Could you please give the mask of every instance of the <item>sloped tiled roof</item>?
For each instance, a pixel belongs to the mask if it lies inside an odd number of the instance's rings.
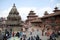
[[[57,9],[59,8],[55,8],[55,10],[52,10],[55,12],[47,15],[42,16],[44,17],[40,17],[43,18],[50,17],[60,15],[60,10]]]
[[[30,22],[42,22],[42,20],[38,18],[35,18],[37,19]]]

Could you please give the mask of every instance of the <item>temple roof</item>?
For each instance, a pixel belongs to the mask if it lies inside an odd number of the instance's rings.
[[[58,7],[55,7],[53,11],[54,12],[60,12],[60,9],[59,11]]]
[[[37,13],[33,13],[35,12],[31,10],[28,15],[27,18],[30,17],[37,17],[39,16],[35,15]]]
[[[39,17],[36,15],[28,15],[30,16],[26,16],[29,17]]]
[[[60,15],[60,9],[59,11],[57,7],[53,8],[56,10],[53,11],[55,12],[47,15],[42,16],[44,17],[40,17],[43,18],[50,17]]]
[[[21,16],[19,14],[15,5],[14,3],[13,6],[7,18],[6,24],[9,25],[20,25],[22,20],[21,21]]]
[[[60,15],[60,13],[56,13],[55,15],[55,13],[51,13],[51,14],[43,16],[44,17],[40,17],[43,18],[50,17]]]
[[[29,14],[27,15],[35,15],[34,11],[31,10]]]
[[[31,10],[30,13],[34,13],[35,12]]]
[[[19,12],[18,12],[16,7],[14,3],[13,6],[10,12],[9,11],[9,15],[8,15],[7,19],[11,18],[12,19],[13,18],[18,20],[19,18],[21,21],[21,16],[19,14]]]
[[[18,13],[17,9],[14,3],[13,6],[10,12],[11,13]]]
[[[6,18],[10,18],[13,19],[11,18],[16,19],[21,19],[21,16],[17,15],[10,15]]]
[[[37,22],[41,23],[43,21],[41,19],[37,18],[35,18],[37,19],[30,22],[34,23]]]

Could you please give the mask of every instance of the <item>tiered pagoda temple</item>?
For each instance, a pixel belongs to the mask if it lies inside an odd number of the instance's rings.
[[[26,23],[28,24],[32,22],[31,21],[35,20],[38,16],[37,17],[36,13],[33,12],[35,11],[30,11],[30,12],[27,17]]]
[[[12,31],[20,31],[22,27],[21,18],[19,15],[19,12],[18,12],[16,7],[14,3],[13,6],[10,12],[9,11],[9,15],[8,15],[6,23],[8,29],[9,27],[10,31],[12,28]]]
[[[33,12],[35,11],[30,11],[30,12],[27,17],[26,23],[28,26],[26,27],[31,27],[32,29],[36,29],[34,28],[39,29],[42,25],[42,20],[36,15],[37,14]]]

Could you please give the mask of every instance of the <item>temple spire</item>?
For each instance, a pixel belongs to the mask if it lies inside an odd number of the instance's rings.
[[[15,3],[14,3],[10,12],[11,15],[11,13],[14,14],[19,14],[15,5]]]
[[[13,7],[16,7],[14,2]]]
[[[49,12],[45,11],[44,15],[48,15],[48,13]]]

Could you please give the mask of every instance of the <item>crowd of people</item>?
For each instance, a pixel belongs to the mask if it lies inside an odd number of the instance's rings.
[[[39,37],[40,35],[33,36],[32,37],[32,32],[30,32],[31,37],[30,35],[27,39],[27,34],[24,32],[17,32],[17,33],[6,31],[5,34],[2,34],[0,30],[0,40],[6,40],[12,37],[17,37],[21,39],[19,40],[43,40]],[[60,30],[58,33],[54,32],[51,34],[48,40],[56,40],[56,37],[60,36]]]
[[[39,36],[40,35],[34,36],[32,36],[27,38],[26,34],[21,32],[17,32],[17,33],[12,32],[12,35],[11,33],[7,31],[3,36],[1,32],[0,35],[0,40],[6,40],[12,37],[17,37],[21,39],[19,40],[41,40]],[[29,34],[32,35],[32,34],[33,33]]]
[[[57,39],[60,35],[60,33],[59,32],[55,33],[57,32],[53,32],[50,36],[51,37],[47,40],[56,40],[56,37]]]

